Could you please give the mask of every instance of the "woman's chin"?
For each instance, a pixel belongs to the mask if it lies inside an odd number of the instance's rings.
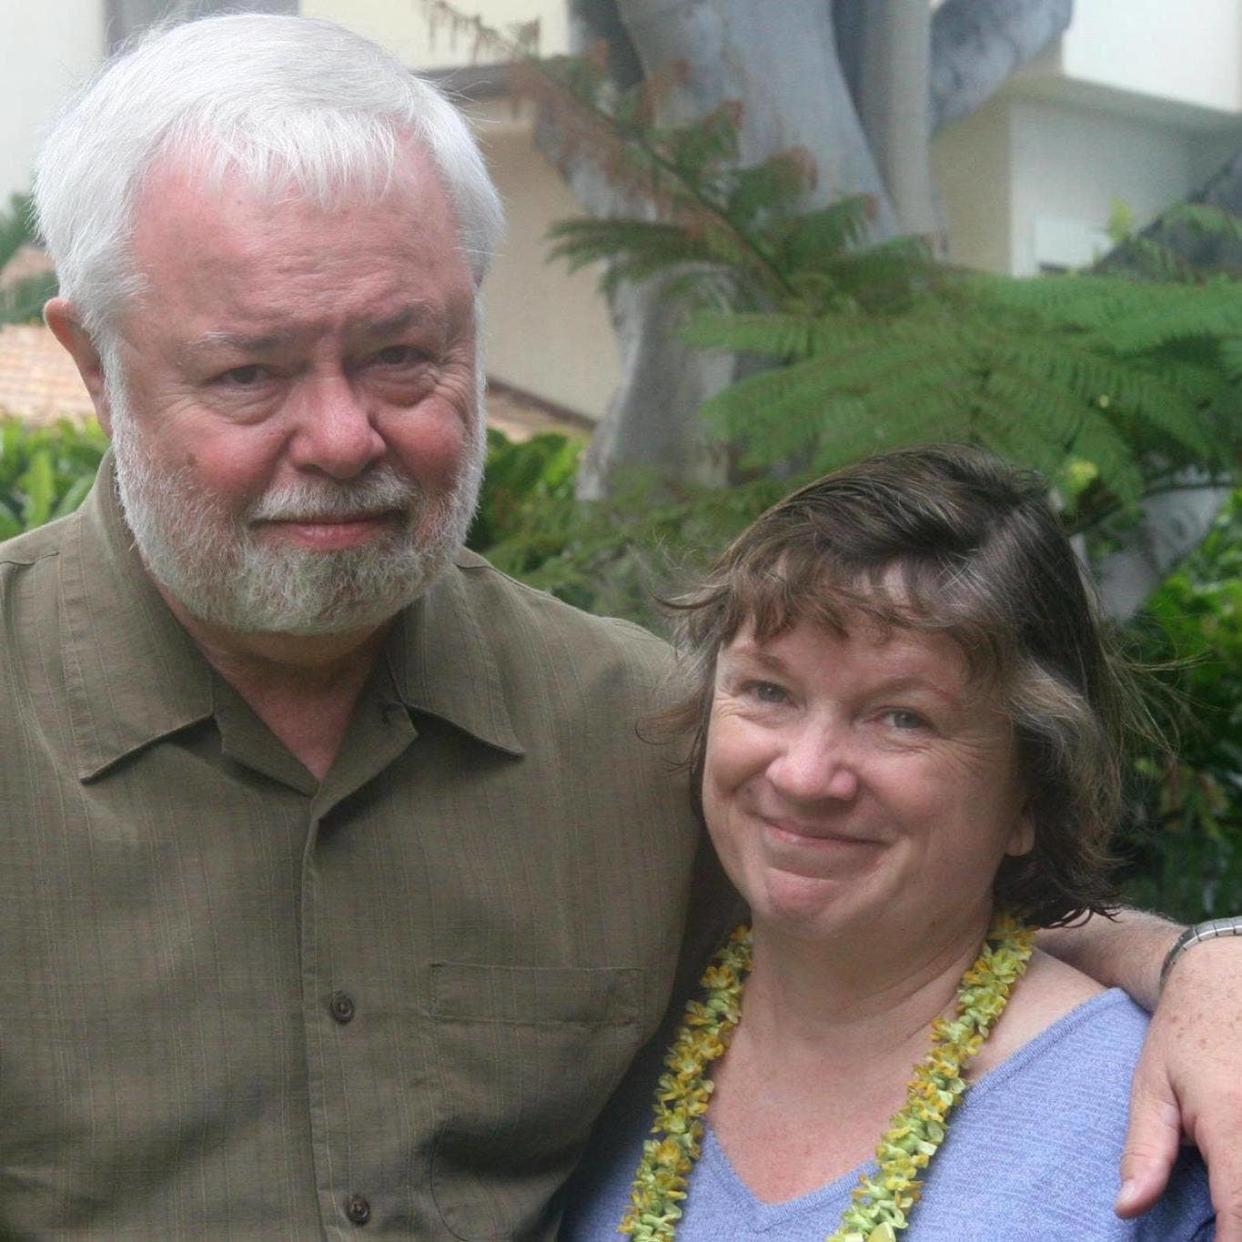
[[[783,870],[771,872],[766,876],[761,890],[750,895],[752,915],[756,924],[766,924],[802,938],[810,936],[827,938],[838,936],[860,922],[866,922],[867,914],[857,877],[846,878]]]

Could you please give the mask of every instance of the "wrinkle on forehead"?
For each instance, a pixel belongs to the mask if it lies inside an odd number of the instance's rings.
[[[453,210],[427,157],[420,157],[426,175],[392,187],[387,197],[373,203],[355,202],[337,211],[325,211],[307,198],[271,202],[242,184],[211,194],[195,170],[170,165],[146,186],[134,244],[136,264],[147,285],[136,301],[172,304],[189,310],[209,303],[232,320],[227,324],[201,323],[195,341],[218,331],[261,340],[295,330],[299,324],[356,323],[367,333],[381,333],[402,319],[439,318],[464,325],[473,323],[474,285],[459,242]]]

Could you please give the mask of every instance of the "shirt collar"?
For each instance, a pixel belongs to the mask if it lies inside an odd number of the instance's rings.
[[[213,716],[213,680],[209,664],[167,606],[144,567],[122,513],[110,450],[85,503],[69,521],[60,554],[61,628],[66,664],[66,689],[77,754],[77,774],[83,782],[97,778],[122,759],[155,741]],[[486,563],[464,551],[416,603],[397,617],[385,648],[396,691],[406,708],[441,718],[486,744],[516,756],[525,753],[512,724],[499,667],[467,590],[464,573]]]
[[[81,508],[68,522],[60,550],[60,625],[66,672],[66,691],[78,762],[77,774],[84,782],[96,778],[122,758],[167,735],[209,717],[212,711],[211,671],[185,630],[176,621],[144,568],[122,514],[110,451],[103,460],[94,487]]]
[[[526,752],[515,731],[495,650],[497,644],[485,635],[490,623],[472,601],[467,579],[475,571],[489,572],[485,560],[464,550],[416,602],[397,617],[386,648],[393,682],[403,703],[412,711],[426,713],[446,721],[486,744],[515,756]]]

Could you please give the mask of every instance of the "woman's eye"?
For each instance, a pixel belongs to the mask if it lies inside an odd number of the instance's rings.
[[[744,689],[759,702],[767,704],[777,704],[786,702],[788,698],[786,690],[779,684],[766,681],[756,681],[748,684]]]
[[[906,709],[888,709],[883,714],[883,720],[893,728],[901,730],[907,730],[922,729],[927,727],[927,722],[925,718],[916,712]]]

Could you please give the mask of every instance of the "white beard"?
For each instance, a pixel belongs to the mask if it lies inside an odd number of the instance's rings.
[[[123,381],[114,367],[109,392],[116,477],[123,512],[145,566],[159,584],[199,620],[242,632],[320,635],[376,627],[413,601],[446,566],[464,543],[477,501],[486,446],[481,427],[481,394],[469,432],[460,476],[449,494],[430,500],[421,487],[389,465],[377,465],[356,481],[341,483],[325,478],[272,489],[234,515],[217,498],[194,487],[185,469],[167,473],[154,462],[134,420]],[[359,548],[319,551],[256,539],[252,524],[257,520],[346,518],[397,511],[405,518],[388,533]]]

